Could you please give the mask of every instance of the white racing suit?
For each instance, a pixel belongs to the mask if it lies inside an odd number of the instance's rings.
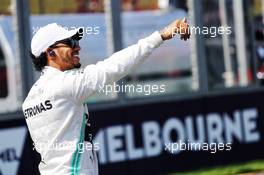
[[[159,46],[163,42],[159,32],[155,32],[147,37],[138,41],[138,43],[113,54],[111,57],[94,65],[89,65],[82,69],[75,69],[63,72],[52,67],[47,66],[43,69],[42,74],[35,84],[32,87],[22,106],[27,125],[36,150],[41,154],[41,161],[39,165],[39,170],[42,175],[98,175],[98,165],[95,151],[91,147],[90,139],[88,143],[84,141],[85,129],[87,125],[88,109],[85,103],[87,98],[104,86],[119,80],[135,68],[147,58],[153,50]]]

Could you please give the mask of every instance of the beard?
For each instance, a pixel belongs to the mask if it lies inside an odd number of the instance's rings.
[[[75,63],[77,64],[73,64],[70,66],[65,68],[65,70],[79,69],[81,67],[81,63]]]
[[[62,57],[62,61],[66,63],[67,64],[69,65],[67,66],[66,70],[69,70],[79,68],[81,67],[81,63],[80,62],[69,64],[69,60],[73,58],[70,57]]]
[[[78,63],[74,65],[74,68],[80,68],[81,67],[81,63]]]

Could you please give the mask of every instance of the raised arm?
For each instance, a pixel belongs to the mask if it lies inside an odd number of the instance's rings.
[[[101,61],[94,65],[89,65],[82,71],[78,71],[79,73],[70,76],[66,82],[72,95],[74,99],[80,102],[84,102],[89,96],[106,85],[114,82],[119,80],[128,74],[144,61],[153,51],[156,48],[160,46],[163,42],[165,40],[171,39],[176,33],[181,34],[181,39],[187,40],[190,36],[188,29],[188,25],[185,20],[177,20],[172,23],[159,32],[157,31],[153,33],[149,36],[143,39],[140,39],[137,43],[122,50],[113,54],[112,56],[105,60]]]

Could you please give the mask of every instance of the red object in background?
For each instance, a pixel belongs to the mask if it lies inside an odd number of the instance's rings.
[[[248,68],[247,73],[246,75],[249,83],[252,83],[254,79],[253,78],[253,73],[251,69],[249,69]],[[240,80],[239,74],[238,74],[236,79],[236,83],[238,83]]]
[[[6,97],[8,92],[7,87],[7,75],[6,68],[0,68],[0,98],[2,97]]]

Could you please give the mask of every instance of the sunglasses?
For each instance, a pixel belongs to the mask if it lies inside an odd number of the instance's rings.
[[[64,44],[73,49],[79,47],[79,41],[75,39],[69,38],[55,42],[52,46],[49,47],[52,48],[67,47],[65,46],[56,46],[59,44]]]

